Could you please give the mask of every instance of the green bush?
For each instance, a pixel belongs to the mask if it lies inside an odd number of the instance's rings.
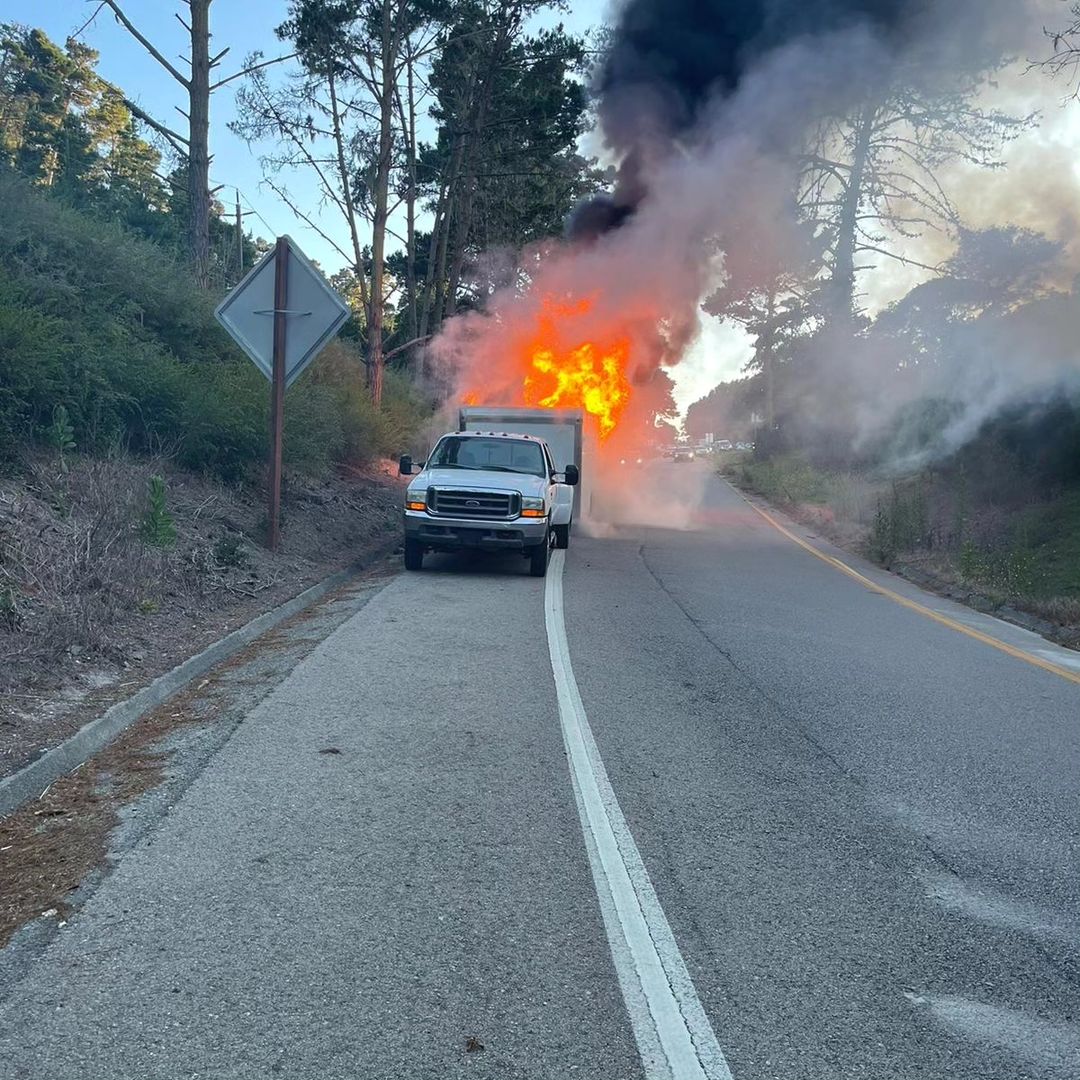
[[[742,465],[743,483],[767,498],[791,504],[810,503],[824,504],[828,498],[827,476],[815,469],[801,456],[793,454],[784,454],[771,457],[750,459]]]
[[[140,523],[139,533],[144,542],[150,546],[160,548],[169,548],[175,544],[177,535],[174,519],[167,508],[166,484],[162,476],[156,475],[148,480],[147,505]]]
[[[213,319],[213,301],[165,251],[110,224],[89,218],[37,192],[14,175],[0,171],[0,459],[14,457],[21,441],[34,438],[97,454],[121,445],[133,450],[169,453],[188,468],[237,482],[264,465],[268,447],[269,384],[243,355]],[[286,395],[284,447],[285,464],[302,469],[320,469],[337,460],[360,462],[400,450],[429,411],[400,373],[387,371],[382,412],[373,410],[361,361],[353,347],[335,341]]]
[[[53,422],[46,431],[46,436],[49,443],[58,453],[62,466],[64,463],[64,456],[75,450],[74,430],[70,422],[70,418],[64,405],[59,403],[53,410]]]
[[[930,527],[925,488],[922,478],[918,477],[905,483],[893,482],[889,496],[885,499],[879,499],[868,540],[868,548],[872,557],[883,564],[889,564],[899,553],[909,552],[921,547],[928,547],[930,543]]]

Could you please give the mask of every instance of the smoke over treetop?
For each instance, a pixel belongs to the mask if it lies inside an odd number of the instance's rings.
[[[729,93],[737,87],[746,70],[768,52],[802,38],[821,36],[864,24],[886,40],[901,35],[925,11],[925,3],[911,0],[630,0],[622,12],[597,88],[605,103],[627,90],[648,87],[669,106],[667,119],[672,130],[679,130],[692,123],[701,104],[716,92]]]
[[[618,187],[613,196],[602,196],[579,209],[570,225],[571,236],[594,236],[622,223],[647,194],[645,176],[651,164],[671,152],[673,140],[694,126],[706,106],[736,91],[747,72],[771,52],[800,41],[864,28],[888,46],[899,45],[924,14],[927,0],[630,0],[623,9],[596,85],[601,123],[608,146],[621,158]]]
[[[720,286],[772,320],[786,310],[784,289],[798,287],[802,299],[790,309],[792,344],[809,351],[804,380],[815,391],[808,407],[829,418],[844,439],[861,415],[860,392],[875,396],[878,365],[866,361],[866,379],[855,378],[867,352],[852,349],[859,255],[888,241],[879,235],[895,220],[906,241],[920,228],[901,204],[924,180],[904,156],[915,145],[932,191],[935,171],[953,158],[988,159],[1006,121],[971,106],[969,96],[1002,55],[999,47],[1027,0],[867,0],[842,4],[836,0],[671,0],[628,0],[598,79],[599,115],[608,144],[621,161],[617,190],[581,205],[570,226],[571,243],[552,242],[523,253],[513,285],[486,296],[482,307],[446,322],[428,353],[463,395],[479,403],[578,404],[597,417],[615,417],[615,428],[601,422],[612,446],[648,436],[654,417],[672,410],[667,370],[680,362],[699,330],[699,304]],[[814,191],[815,202],[802,198],[808,159],[832,179]],[[879,229],[862,225],[880,202]]]

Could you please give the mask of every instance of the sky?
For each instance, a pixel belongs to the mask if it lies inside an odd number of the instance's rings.
[[[1077,189],[1080,140],[1080,104],[1063,108],[1063,88],[1049,84],[1043,75],[1024,72],[1022,63],[1006,78],[1000,91],[1011,103],[1042,110],[1042,124],[1008,149],[1006,170],[972,175],[959,170],[951,180],[965,195],[965,209],[976,226],[1011,220],[1058,235],[1064,231],[1080,238],[1080,209],[1066,222]],[[41,28],[58,43],[83,26],[82,39],[100,52],[99,73],[121,88],[150,114],[168,125],[184,124],[176,110],[185,104],[183,88],[103,9],[84,28],[99,5],[97,0],[3,0],[3,18]],[[268,239],[286,232],[330,274],[344,261],[332,246],[301,221],[264,184],[258,151],[230,132],[227,123],[236,116],[234,93],[239,81],[215,94],[211,109],[212,184],[222,185],[218,197],[231,209],[238,190],[247,229]],[[671,373],[676,383],[675,399],[681,411],[720,382],[737,376],[752,353],[752,342],[741,329],[705,317],[700,335]],[[273,30],[285,18],[288,0],[216,0],[211,10],[214,51],[230,48],[217,72],[221,78],[241,68],[245,57],[256,49],[269,58],[284,51]],[[185,6],[177,0],[126,0],[123,6],[128,17],[171,61],[186,53],[186,32],[175,17]],[[866,305],[873,314],[918,282],[919,276],[893,266],[865,276]],[[570,11],[557,16],[572,32],[583,33],[603,22],[609,6],[605,0],[575,0]],[[306,211],[339,234],[342,227],[331,212],[321,216],[319,194],[309,176],[298,174],[288,180],[289,190]],[[1046,8],[1047,22],[1053,25],[1063,6],[1060,0],[1031,0]],[[925,254],[941,257],[945,252],[931,250],[936,239],[929,237]],[[1080,270],[1080,239],[1074,239],[1076,262]]]

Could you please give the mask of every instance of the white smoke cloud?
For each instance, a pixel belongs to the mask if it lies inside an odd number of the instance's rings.
[[[521,402],[526,349],[551,297],[562,303],[589,299],[589,310],[564,320],[556,331],[557,347],[624,336],[629,342],[627,373],[635,406],[647,415],[655,396],[668,391],[656,372],[671,368],[677,385],[707,391],[711,361],[701,347],[700,301],[723,281],[737,288],[770,280],[779,268],[799,266],[805,241],[791,203],[799,138],[816,118],[857,103],[869,82],[899,64],[930,82],[953,80],[966,65],[1011,47],[1018,58],[986,92],[986,100],[1025,112],[1061,96],[1040,72],[1027,71],[1027,60],[1043,45],[1041,26],[1061,16],[1061,5],[1044,0],[960,0],[935,6],[921,36],[905,38],[903,57],[861,25],[828,36],[793,41],[763,57],[731,94],[718,95],[669,150],[643,153],[638,161],[646,192],[627,222],[588,244],[554,243],[521,257],[531,284],[495,293],[485,312],[460,316],[447,322],[430,352],[461,391],[479,391],[487,401]],[[932,391],[957,397],[966,407],[948,434],[953,445],[970,436],[984,419],[1008,404],[1071,385],[1076,362],[1067,342],[1075,328],[1060,322],[1051,326],[1020,326],[1007,340],[969,341],[971,360],[940,386],[919,374],[897,391],[879,357],[819,355],[819,363],[851,375],[851,386],[864,396],[855,405],[864,437],[878,430],[913,394]],[[1011,145],[1004,170],[989,173],[961,164],[942,169],[942,177],[963,217],[975,228],[1010,221],[1062,240],[1064,256],[1056,272],[1059,285],[1080,266],[1080,218],[1070,146],[1079,122],[1063,114]],[[860,282],[872,314],[932,274],[884,261]],[[927,228],[922,236],[904,241],[901,253],[932,266],[950,257],[952,240]],[[835,403],[827,390],[808,390],[799,406],[824,422]],[[735,373],[724,363],[714,362],[715,381]]]

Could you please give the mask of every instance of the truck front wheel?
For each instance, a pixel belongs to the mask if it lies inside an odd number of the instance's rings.
[[[543,542],[532,549],[530,556],[530,574],[534,577],[545,577],[548,565],[551,539],[550,534],[546,534]]]
[[[404,545],[404,565],[406,570],[413,571],[418,571],[422,569],[424,552],[423,546],[416,540],[406,539]]]
[[[555,538],[555,546],[559,549],[567,549],[569,545],[570,531],[571,526],[569,523],[561,525],[557,524],[553,526],[553,530]]]

